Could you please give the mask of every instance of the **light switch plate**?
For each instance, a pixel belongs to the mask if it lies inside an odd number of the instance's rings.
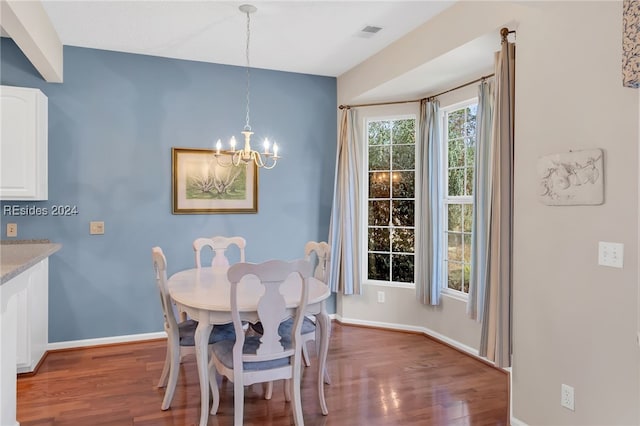
[[[620,243],[603,242],[599,242],[598,259],[598,264],[604,266],[619,268],[623,268],[624,245]]]
[[[90,234],[93,235],[100,235],[104,234],[104,222],[100,221],[94,221],[90,222]]]
[[[6,228],[6,236],[9,237],[17,237],[17,224],[15,223],[7,223]]]

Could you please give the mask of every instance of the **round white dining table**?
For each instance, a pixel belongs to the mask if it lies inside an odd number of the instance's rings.
[[[195,349],[201,395],[201,407],[200,426],[206,426],[209,414],[208,338],[215,324],[225,324],[231,322],[230,291],[230,284],[227,278],[227,267],[209,267],[183,270],[171,276],[168,280],[168,288],[170,295],[180,309],[199,322],[195,334]],[[324,380],[330,332],[330,320],[326,310],[326,301],[330,295],[329,287],[324,283],[314,278],[308,278],[308,298],[307,313],[315,315],[320,338],[318,378],[317,382],[320,406],[323,414],[328,414],[324,393]],[[264,290],[259,282],[247,279],[239,284],[238,295],[239,309],[243,320],[254,322],[259,319],[256,312],[259,299]],[[281,290],[288,308],[295,308],[300,300],[300,287],[293,279],[282,284]],[[219,388],[215,384],[210,390],[216,394]]]

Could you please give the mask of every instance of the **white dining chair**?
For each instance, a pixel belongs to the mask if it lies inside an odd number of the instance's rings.
[[[305,244],[305,259],[315,264],[314,277],[326,284],[328,280],[328,270],[330,258],[330,247],[327,242],[322,242],[310,241]],[[306,367],[311,365],[307,345],[308,342],[319,340],[319,331],[315,325],[315,318],[306,317],[305,322],[306,326],[303,331],[303,356]]]
[[[305,259],[315,263],[314,277],[322,282],[327,283],[328,275],[328,270],[330,258],[330,245],[326,242],[322,242],[310,241],[305,244]],[[314,262],[312,258],[315,254],[315,262]]]
[[[312,273],[313,268],[310,262],[303,260],[288,262],[277,260],[272,260],[259,264],[237,263],[229,268],[227,276],[231,286],[230,295],[231,312],[236,334],[235,343],[227,340],[213,344],[211,367],[234,383],[234,425],[243,425],[244,387],[256,383],[268,383],[275,380],[285,379],[285,398],[288,402],[293,395],[292,411],[295,425],[304,425],[301,401],[301,392],[302,342],[301,331],[308,298],[307,282]],[[258,303],[257,314],[263,327],[263,334],[259,336],[245,335],[237,301],[239,289],[245,280],[258,279],[265,289]],[[287,309],[285,299],[280,290],[281,285],[288,280],[294,279],[301,289],[299,302],[293,312]],[[281,336],[278,329],[283,319],[289,316],[293,318],[293,326],[289,335]],[[214,400],[211,413],[216,414],[220,400]]]
[[[328,272],[328,266],[330,258],[330,246],[325,242],[308,241],[305,245],[305,259],[315,265],[313,277],[327,284]],[[314,316],[307,316],[304,320],[302,327],[303,346],[302,347],[304,363],[307,367],[311,365],[307,342],[318,341],[318,337],[319,331],[316,326]],[[279,329],[280,335],[285,335],[289,334],[294,321],[291,318],[282,322]],[[262,323],[251,324],[252,329],[259,334],[263,334]],[[269,386],[266,399],[270,399],[271,391],[271,387]]]
[[[193,243],[193,247],[195,254],[195,263],[197,268],[201,268],[201,257],[203,248],[208,247],[214,252],[211,267],[228,267],[230,264],[225,252],[232,245],[237,246],[240,256],[240,262],[245,262],[245,251],[246,241],[243,237],[237,236],[231,237],[216,236],[209,238],[198,238]]]
[[[198,322],[190,319],[185,321],[177,322],[175,311],[175,306],[169,294],[167,286],[167,263],[165,255],[160,247],[152,247],[152,256],[158,290],[160,297],[164,320],[164,328],[167,335],[167,348],[164,366],[157,387],[166,387],[161,409],[166,410],[170,407],[176,387],[180,364],[184,356],[195,353],[195,332]],[[209,337],[209,345],[227,339],[232,341],[236,338],[233,324],[215,325]]]

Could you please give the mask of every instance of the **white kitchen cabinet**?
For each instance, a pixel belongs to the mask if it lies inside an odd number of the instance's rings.
[[[41,261],[14,278],[23,281],[22,289],[17,295],[18,308],[16,357],[17,373],[33,372],[45,353],[48,342],[48,257]]]
[[[0,86],[0,200],[48,200],[48,99],[39,89],[8,86]]]
[[[37,243],[9,244],[0,244],[0,426],[17,426],[16,415],[16,373],[33,371],[45,354],[48,344],[48,258],[63,247],[59,244],[44,242]]]

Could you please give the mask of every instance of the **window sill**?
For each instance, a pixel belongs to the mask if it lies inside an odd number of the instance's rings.
[[[362,285],[367,285],[383,287],[398,288],[416,289],[415,288],[415,284],[411,283],[396,283],[380,281],[365,281]]]
[[[415,284],[411,283],[395,283],[380,281],[365,281],[362,285],[369,286],[374,286],[381,287],[394,288],[415,289]],[[457,300],[466,303],[468,300],[468,294],[463,293],[446,289],[443,289],[441,295],[445,297]]]
[[[447,289],[443,289],[441,294],[446,297],[464,302],[468,302],[468,296],[467,294],[455,291],[451,291]]]

